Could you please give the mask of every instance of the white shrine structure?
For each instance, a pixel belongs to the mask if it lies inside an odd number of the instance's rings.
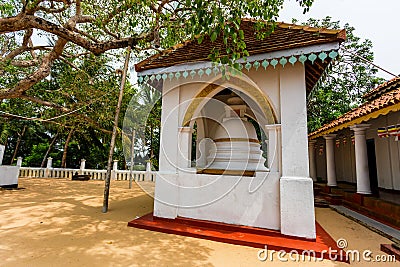
[[[162,91],[161,139],[159,165],[155,187],[154,216],[172,219],[180,217],[279,230],[282,234],[315,239],[316,235],[313,190],[313,182],[309,174],[306,103],[307,96],[323,75],[325,70],[336,57],[340,43],[345,39],[345,31],[314,28],[289,24],[279,23],[271,35],[262,40],[256,38],[252,20],[243,20],[241,24],[250,56],[240,62],[239,71],[215,64],[206,59],[212,48],[225,49],[221,39],[212,42],[206,37],[200,45],[196,40],[181,44],[136,64],[139,82]]]

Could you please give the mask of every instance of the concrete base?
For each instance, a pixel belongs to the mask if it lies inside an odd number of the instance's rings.
[[[313,190],[313,182],[311,178],[301,177],[280,177],[279,173],[263,172],[257,172],[255,177],[250,177],[185,173],[157,173],[155,192],[154,216],[172,219],[180,217],[219,222],[278,230],[283,234],[311,239],[315,239],[316,235]]]
[[[288,235],[302,237],[312,239],[316,239],[315,219],[313,186],[313,182],[311,178],[303,177],[282,177],[280,180],[281,224],[281,233]]]
[[[20,167],[18,166],[0,166],[0,187],[11,188],[16,188],[18,187],[18,183],[19,171]]]
[[[163,172],[157,172],[156,177],[155,185],[154,202],[154,210],[153,212],[154,216],[164,218],[175,219],[177,216],[177,205],[179,204],[179,200],[178,196],[179,192],[179,187],[177,179],[179,175],[175,173]]]
[[[280,173],[262,172],[256,172],[255,177],[248,177],[224,175],[215,175],[184,173],[175,174],[169,173],[157,173],[155,192],[154,216],[173,219],[177,217],[181,217],[240,225],[257,227],[280,230],[279,181]]]

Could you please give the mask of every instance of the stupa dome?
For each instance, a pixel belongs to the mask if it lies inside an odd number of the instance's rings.
[[[218,142],[218,139],[244,139],[241,141],[254,140],[258,140],[256,132],[254,126],[245,118],[235,117],[230,118],[225,118],[221,124],[217,128],[214,139]]]

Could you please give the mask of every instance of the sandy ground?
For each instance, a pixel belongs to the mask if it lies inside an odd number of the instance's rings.
[[[128,221],[152,211],[153,200],[136,185],[132,189],[128,189],[128,181],[113,181],[111,185],[110,206],[109,212],[104,215],[101,211],[104,182],[100,181],[72,181],[60,179],[20,179],[20,190],[0,190],[0,266],[349,266],[348,264],[326,260],[319,262],[290,262],[289,256],[284,257],[289,262],[281,262],[276,258],[262,262],[256,257],[259,249],[155,232],[127,227]],[[346,238],[349,249],[371,250],[374,256],[383,254],[379,249],[380,243],[390,243],[389,240],[346,218],[329,209],[316,209],[317,220],[334,239]],[[400,263],[370,263],[363,261],[350,264],[357,266],[400,266]]]

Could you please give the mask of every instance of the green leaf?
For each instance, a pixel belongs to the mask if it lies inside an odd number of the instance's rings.
[[[201,44],[204,39],[204,35],[200,35],[202,36],[199,36],[197,40],[199,45],[200,44]]]
[[[217,38],[218,34],[216,31],[214,31],[211,36],[210,38],[213,43]]]

